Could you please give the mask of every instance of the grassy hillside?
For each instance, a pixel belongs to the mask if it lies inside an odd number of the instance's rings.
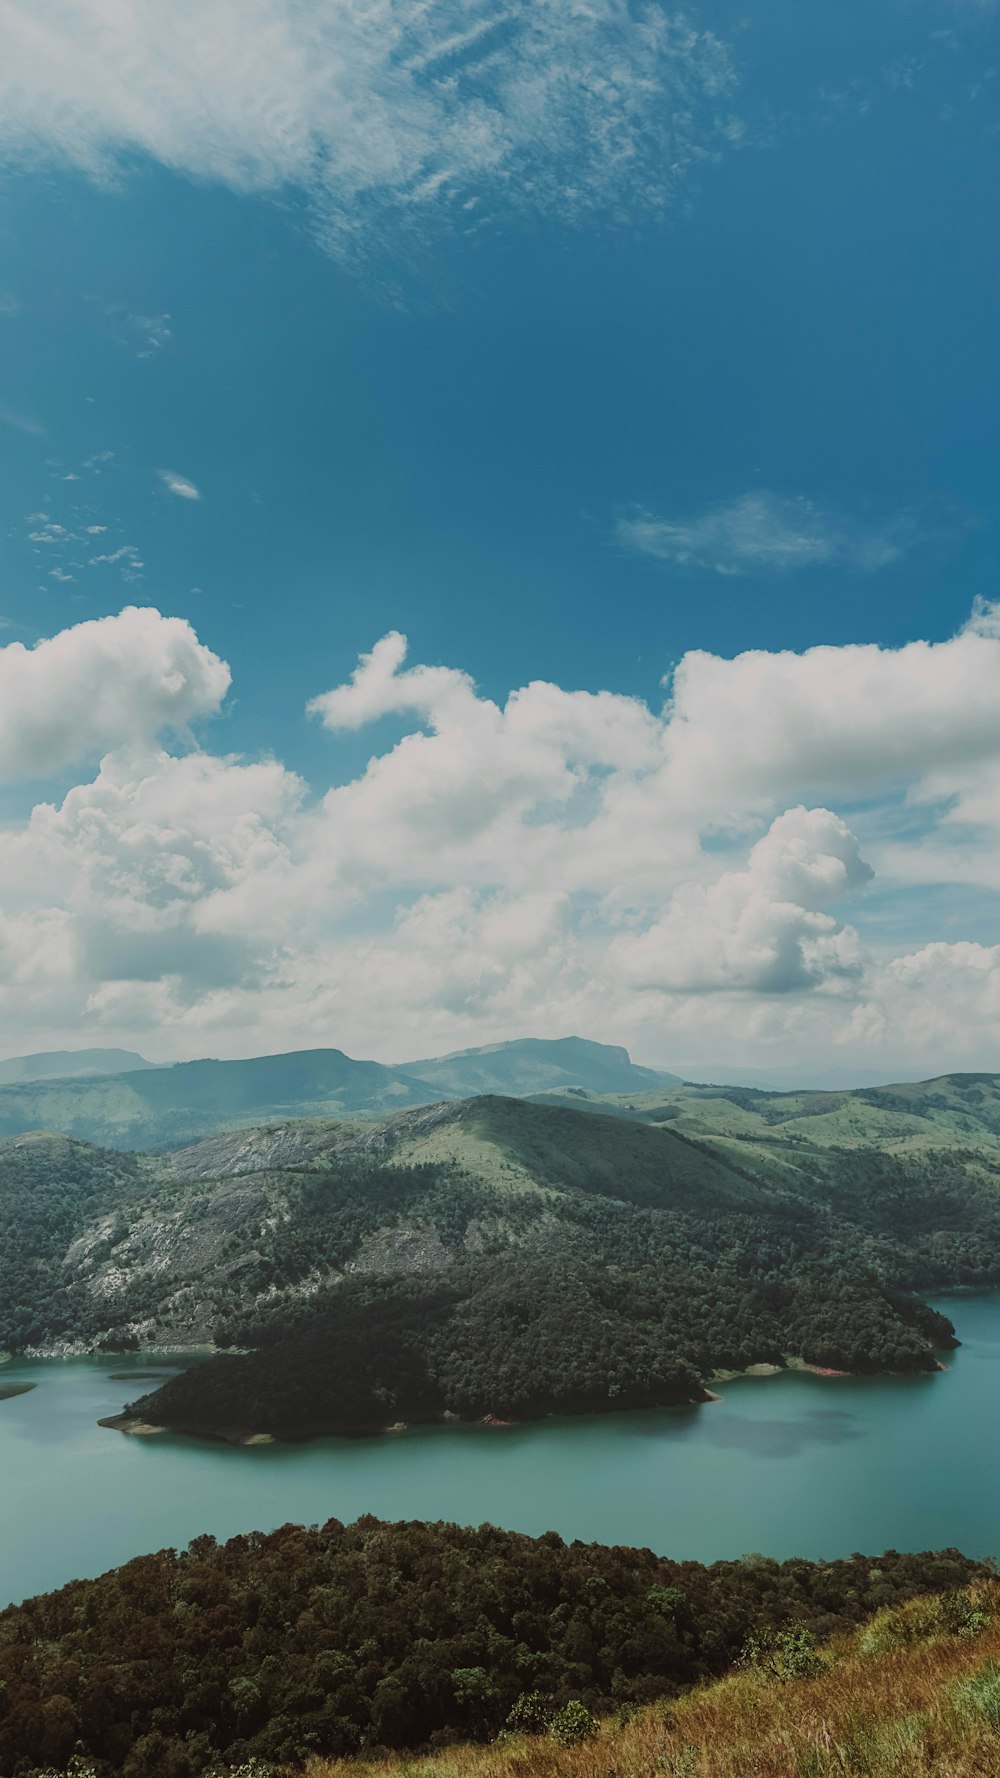
[[[794,1692],[761,1675],[756,1719],[747,1703],[683,1691],[728,1670],[751,1638],[809,1652],[810,1639],[848,1633],[882,1608],[862,1638],[911,1644],[895,1625],[936,1625],[939,1672],[972,1676],[994,1644],[995,1586],[955,1551],[813,1563],[756,1559],[702,1566],[625,1548],[564,1542],[552,1532],[536,1539],[483,1526],[387,1524],[365,1517],[350,1527],[338,1523],[235,1537],[222,1547],[202,1536],[185,1552],[162,1551],[0,1613],[0,1776],[24,1778],[42,1765],[63,1771],[77,1749],[99,1778],[191,1778],[261,1760],[267,1773],[299,1770],[311,1758],[493,1740],[510,1719],[609,1711],[670,1697],[683,1725],[679,1734],[657,1721],[659,1749],[692,1745],[714,1713],[725,1734],[758,1721],[769,1738],[784,1696],[802,1723]],[[490,1753],[513,1778],[525,1759],[539,1773],[557,1751],[546,1736]],[[616,1742],[608,1732],[574,1768],[581,1777],[607,1773]],[[930,1588],[950,1589],[940,1607],[907,1608],[906,1601]]]
[[[324,1164],[320,1126],[223,1139],[172,1158],[174,1171],[194,1170],[208,1203],[227,1204],[234,1189],[271,1197],[272,1210],[237,1257],[235,1279],[213,1257],[217,1340],[254,1350],[202,1364],[132,1407],[137,1418],[231,1435],[268,1431],[282,1436],[445,1415],[517,1417],[698,1399],[714,1371],[794,1358],[825,1367],[872,1371],[934,1368],[933,1345],[948,1344],[952,1330],[908,1292],[915,1272],[935,1283],[989,1282],[1000,1266],[1000,1192],[971,1187],[960,1161],[943,1179],[927,1168],[894,1169],[877,1155],[853,1164],[836,1206],[821,1175],[794,1191],[748,1176],[675,1131],[569,1109],[489,1097],[405,1113],[376,1129],[337,1128]],[[255,1171],[253,1153],[259,1143],[272,1159],[288,1141],[296,1158],[285,1175]],[[207,1187],[201,1176],[208,1159],[216,1167],[248,1169]]]
[[[938,1147],[971,1147],[1000,1153],[1000,1076],[989,1074],[957,1074],[927,1081],[843,1092],[767,1093],[748,1088],[687,1086],[610,1097],[606,1108],[652,1123],[669,1123],[684,1134],[708,1140],[742,1144],[793,1163],[800,1151],[876,1146],[888,1152],[911,1154]]]
[[[307,1778],[596,1778],[758,1778],[993,1778],[1000,1767],[1000,1586],[988,1579],[956,1594],[928,1596],[880,1610],[863,1628],[832,1639],[813,1652],[805,1638],[767,1648],[767,1638],[758,1638],[758,1657],[719,1682],[705,1684],[671,1702],[596,1720],[577,1717],[584,1739],[565,1746],[567,1718],[556,1719],[555,1733],[511,1734],[486,1746],[471,1743],[417,1759],[399,1756],[307,1762]]]

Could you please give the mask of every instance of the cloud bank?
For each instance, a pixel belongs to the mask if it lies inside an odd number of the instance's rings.
[[[627,8],[612,0],[211,0],[128,0],[3,0],[0,4],[0,154],[23,161],[55,158],[107,179],[139,152],[170,168],[246,191],[300,190],[315,207],[322,232],[335,251],[349,252],[373,226],[414,227],[443,213],[470,227],[481,215],[520,209],[568,218],[662,209],[695,163],[734,138],[729,99],[735,78],[724,45],[680,14],[642,0]]]
[[[36,777],[102,756],[68,792],[0,832],[0,1019],[14,1047],[44,1048],[71,1041],[129,1041],[161,1057],[330,1044],[386,1058],[533,1033],[606,1036],[659,1063],[726,1056],[757,1066],[846,1055],[855,1065],[994,1067],[1000,992],[1000,950],[951,916],[943,933],[941,883],[996,882],[1000,840],[1000,624],[996,607],[981,607],[960,634],[945,641],[683,658],[659,710],[631,697],[533,681],[493,701],[457,666],[407,663],[407,641],[395,632],[375,642],[346,682],[316,694],[308,713],[330,733],[330,788],[311,789],[278,761],[241,759],[197,747],[187,727],[220,709],[230,672],[183,621],[136,609],[66,630],[34,648],[0,647],[0,760],[9,779]],[[338,735],[389,719],[398,734],[357,776],[338,783]]]

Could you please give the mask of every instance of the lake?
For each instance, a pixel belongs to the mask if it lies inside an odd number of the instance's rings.
[[[508,1429],[475,1426],[416,1429],[379,1438],[239,1449],[170,1436],[130,1438],[95,1424],[152,1385],[111,1379],[112,1372],[141,1367],[135,1359],[19,1361],[0,1368],[0,1523],[0,1605],[99,1572],[140,1553],[183,1544],[202,1531],[221,1537],[291,1521],[350,1520],[367,1511],[384,1518],[444,1519],[653,1548],[669,1556],[707,1561],[748,1552],[826,1558],[853,1553],[956,1546],[972,1555],[1000,1554],[1000,1297],[961,1297],[940,1305],[955,1321],[964,1346],[947,1357],[948,1373],[908,1379],[821,1379],[802,1372],[727,1384],[720,1402],[693,1408],[544,1422]]]

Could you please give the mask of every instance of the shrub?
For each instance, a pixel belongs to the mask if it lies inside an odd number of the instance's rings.
[[[879,1611],[861,1636],[858,1644],[861,1654],[874,1657],[921,1641],[929,1641],[945,1635],[956,1635],[971,1639],[985,1631],[992,1622],[992,1615],[979,1607],[975,1592],[969,1589],[957,1589],[938,1596],[914,1599],[900,1606]]]
[[[538,1692],[522,1693],[512,1707],[506,1719],[506,1729],[512,1733],[540,1734],[548,1731],[555,1709],[554,1701],[550,1696]]]
[[[795,1624],[782,1629],[767,1626],[751,1634],[744,1646],[740,1663],[782,1681],[793,1679],[813,1677],[822,1670],[823,1662],[817,1651],[816,1637],[805,1625]]]
[[[567,1747],[575,1746],[595,1736],[599,1729],[598,1719],[578,1700],[571,1700],[552,1715],[549,1726],[550,1733],[560,1746]]]

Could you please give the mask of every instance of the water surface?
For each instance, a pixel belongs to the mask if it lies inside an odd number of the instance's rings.
[[[122,1379],[123,1359],[18,1362],[0,1367],[0,1383],[36,1386],[0,1402],[0,1604],[104,1570],[136,1554],[185,1543],[203,1531],[221,1537],[292,1521],[350,1520],[367,1511],[386,1518],[449,1519],[614,1543],[645,1545],[667,1555],[708,1561],[752,1551],[823,1558],[853,1553],[957,1546],[973,1556],[1000,1552],[1000,1297],[961,1297],[944,1304],[964,1342],[946,1374],[906,1379],[822,1379],[801,1373],[729,1383],[720,1402],[693,1408],[544,1422],[517,1428],[452,1427],[415,1430],[374,1439],[238,1449],[165,1435],[138,1439],[97,1427],[97,1418],[117,1411],[136,1388]]]

